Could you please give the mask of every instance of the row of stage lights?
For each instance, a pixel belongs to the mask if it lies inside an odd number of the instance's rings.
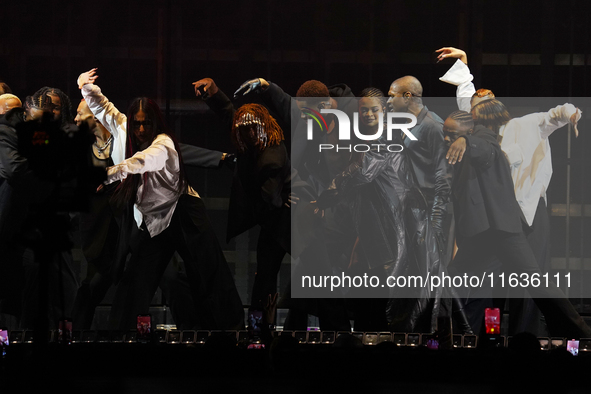
[[[371,332],[301,331],[274,331],[272,335],[276,337],[285,335],[295,337],[300,344],[323,344],[328,345],[333,344],[338,336],[348,334],[359,339],[365,346],[374,346],[384,342],[391,342],[400,347],[414,347],[427,346],[428,341],[434,338],[434,334],[410,333]],[[154,333],[153,340],[158,343],[175,345],[180,344],[190,345],[195,344],[204,344],[211,335],[226,335],[240,342],[260,342],[260,340],[251,338],[248,331],[218,331],[170,330],[156,329]],[[89,330],[82,331],[72,331],[71,344],[110,343],[138,343],[137,330],[121,331]],[[34,332],[30,330],[14,330],[9,332],[9,344],[32,344],[34,340]],[[477,348],[479,338],[475,335],[465,335],[453,334],[452,339],[452,347],[457,348]],[[560,347],[566,347],[567,338],[547,337],[538,338],[542,351]],[[591,338],[584,338],[579,341],[579,351],[586,352],[591,352]],[[507,347],[512,337],[499,336],[494,338],[496,347]],[[48,331],[48,343],[58,343],[58,330]]]

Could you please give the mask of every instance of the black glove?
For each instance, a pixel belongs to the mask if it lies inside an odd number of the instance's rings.
[[[435,196],[433,205],[431,213],[431,220],[433,228],[437,232],[443,232],[443,224],[444,218],[446,214],[447,202],[445,199],[440,196]]]
[[[236,154],[230,153],[228,153],[221,162],[221,166],[224,166],[230,169],[230,170],[234,170],[235,166],[236,166],[237,158]]]
[[[317,200],[317,205],[322,211],[337,204],[340,197],[337,189],[332,189],[330,188],[321,193]]]
[[[338,189],[343,191],[347,191],[347,185],[353,176],[353,174],[362,166],[357,162],[353,162],[341,173],[337,174],[332,184]]]
[[[257,92],[261,90],[262,89],[260,77],[255,79],[252,79],[247,81],[240,86],[235,92],[234,94],[234,98],[235,98],[240,94],[238,93],[242,93],[242,95],[246,95],[252,92]]]
[[[442,255],[446,255],[447,243],[446,239],[444,235],[441,231],[440,231],[435,231],[435,236],[438,247],[439,250]]]

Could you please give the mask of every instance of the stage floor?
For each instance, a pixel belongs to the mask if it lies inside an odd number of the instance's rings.
[[[506,391],[522,390],[529,393],[542,392],[578,393],[589,392],[588,372],[591,368],[591,353],[581,352],[579,356],[572,356],[563,349],[530,352],[514,351],[507,348],[432,350],[422,347],[398,347],[391,343],[374,346],[299,344],[295,341],[278,338],[264,350],[251,350],[223,341],[201,345],[138,344],[77,344],[64,347],[53,344],[41,350],[29,344],[11,345],[8,354],[1,362],[2,393],[28,393],[34,390],[94,393],[143,393],[218,392],[249,393],[336,393],[381,393],[402,392],[425,393],[497,393],[499,389]]]

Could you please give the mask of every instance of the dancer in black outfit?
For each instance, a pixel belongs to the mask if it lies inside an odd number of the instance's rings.
[[[505,121],[499,115],[507,111],[497,111],[491,116],[478,115],[477,105],[473,109],[473,116],[477,117],[474,133],[470,133],[473,126],[469,124],[449,123],[448,132],[455,133],[458,137],[449,149],[446,158],[456,167],[452,189],[454,198],[454,205],[458,251],[450,267],[450,274],[455,275],[467,272],[482,272],[486,270],[485,263],[489,261],[490,256],[497,256],[507,274],[512,273],[541,274],[534,255],[523,232],[523,217],[522,212],[516,200],[508,162],[498,142],[498,128]],[[559,288],[551,280],[548,286],[530,287],[526,288],[546,318],[550,332],[553,336],[580,337],[591,337],[591,331]],[[489,100],[487,103],[505,107],[496,100]],[[485,123],[497,132],[490,129],[479,123]]]
[[[210,78],[194,82],[197,96],[201,94],[198,88],[202,86],[209,96],[205,102],[224,120],[232,119],[232,139],[238,151],[230,202],[227,237],[230,239],[256,225],[260,225],[261,230],[257,244],[257,269],[250,304],[255,308],[262,309],[271,295],[275,294],[277,287],[277,278],[283,258],[287,252],[294,258],[301,257],[308,269],[314,269],[326,274],[330,273],[325,249],[321,242],[313,237],[324,233],[321,225],[292,236],[292,229],[300,227],[294,222],[307,217],[311,222],[318,221],[313,214],[313,208],[309,203],[315,199],[314,189],[301,180],[296,170],[292,168],[284,140],[283,131],[264,106],[256,104],[248,104],[241,107],[235,112],[230,101]],[[350,328],[344,309],[336,307],[335,300],[323,300],[316,305],[322,329],[331,330],[346,330]],[[290,327],[293,311],[290,310],[286,324],[289,330],[297,327]]]

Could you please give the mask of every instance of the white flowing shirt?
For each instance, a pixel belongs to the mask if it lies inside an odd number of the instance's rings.
[[[107,184],[124,179],[129,175],[138,174],[145,174],[141,179],[136,195],[136,200],[134,206],[134,218],[139,229],[143,221],[151,237],[158,235],[169,226],[181,193],[179,193],[180,177],[179,157],[171,138],[165,134],[159,134],[145,150],[137,152],[131,158],[125,159],[125,146],[127,134],[127,117],[116,108],[101,92],[100,88],[93,84],[85,84],[82,89],[82,94],[90,109],[96,118],[113,136],[113,145],[112,157],[115,165],[107,169]],[[195,197],[200,197],[189,185],[186,192]]]
[[[502,137],[501,146],[507,157],[510,165],[516,198],[529,225],[532,225],[540,198],[544,198],[547,204],[546,192],[553,173],[550,146],[548,138],[555,130],[567,124],[572,116],[577,110],[573,104],[567,103],[551,109],[547,112],[534,113],[518,118],[514,118],[500,128],[499,133]],[[459,109],[467,112],[471,111],[470,100],[475,91],[472,81],[473,77],[467,65],[458,59],[448,71],[440,80],[457,86],[456,96]],[[577,121],[581,115],[580,110]]]

